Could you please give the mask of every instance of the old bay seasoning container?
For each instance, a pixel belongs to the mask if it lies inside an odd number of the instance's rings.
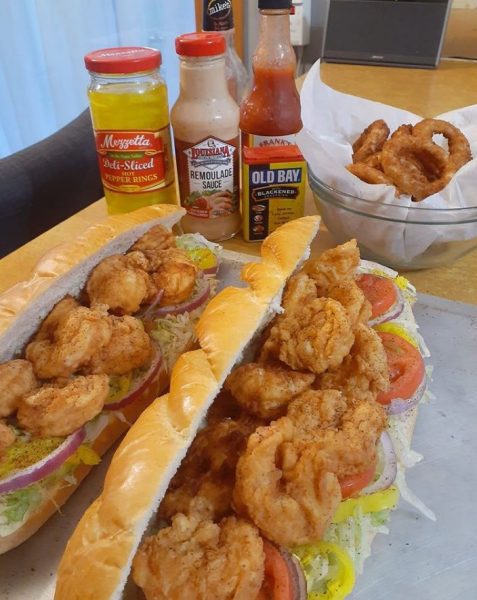
[[[179,184],[180,200],[187,213],[182,220],[182,226],[185,232],[199,232],[212,241],[224,240],[233,236],[240,229],[241,221],[239,209],[239,108],[228,91],[225,70],[225,57],[226,43],[223,34],[215,33],[187,33],[176,38],[176,51],[180,58],[180,94],[171,112]]]
[[[306,179],[306,164],[297,145],[243,148],[243,179],[242,183],[243,191],[243,236],[245,241],[262,241],[270,233],[286,222],[303,216]]]
[[[92,77],[88,91],[100,171],[109,213],[129,212],[143,206],[158,203],[177,203],[177,198],[172,155],[167,88],[159,72],[161,54],[157,49],[138,47],[119,47],[95,51],[85,55],[85,64]]]

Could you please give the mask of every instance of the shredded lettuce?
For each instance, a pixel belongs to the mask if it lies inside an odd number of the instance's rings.
[[[177,315],[167,315],[166,317],[154,320],[154,325],[150,333],[153,339],[159,343],[165,364],[169,373],[177,359],[189,345],[196,341],[194,312],[190,313],[185,313]]]

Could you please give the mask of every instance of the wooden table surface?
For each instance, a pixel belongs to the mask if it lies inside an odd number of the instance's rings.
[[[326,64],[322,65],[322,77],[325,83],[340,91],[395,105],[426,117],[430,117],[446,111],[477,102],[477,63],[462,61],[443,61],[438,69],[430,70]],[[28,277],[32,269],[43,253],[56,245],[77,235],[89,225],[107,216],[104,200],[100,200],[12,253],[0,261],[0,293],[17,282]],[[452,266],[404,273],[420,292],[432,294],[453,300],[477,304],[477,250],[456,261]],[[239,236],[222,244],[229,249],[258,255],[259,245],[246,243]],[[323,225],[313,249],[317,252],[335,245],[334,241]],[[309,190],[306,200],[306,214],[317,213]]]

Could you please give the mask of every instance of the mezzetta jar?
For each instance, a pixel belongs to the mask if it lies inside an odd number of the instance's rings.
[[[138,47],[119,47],[95,51],[85,56],[85,64],[92,78],[88,91],[100,171],[109,213],[124,213],[155,203],[177,203],[172,156],[167,87],[159,72],[161,54],[157,49]]]
[[[180,58],[180,95],[171,112],[181,203],[187,212],[181,221],[185,232],[199,232],[212,241],[224,240],[233,236],[240,229],[239,190],[239,109],[228,90],[225,69],[225,56],[226,44],[224,36],[219,33],[192,33],[179,36],[176,40],[176,50]]]

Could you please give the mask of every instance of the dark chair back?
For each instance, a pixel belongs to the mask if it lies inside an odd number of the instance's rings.
[[[102,197],[103,193],[96,156],[94,136],[89,113],[87,109],[77,118],[49,137],[19,152],[0,160],[0,257],[5,255]]]

